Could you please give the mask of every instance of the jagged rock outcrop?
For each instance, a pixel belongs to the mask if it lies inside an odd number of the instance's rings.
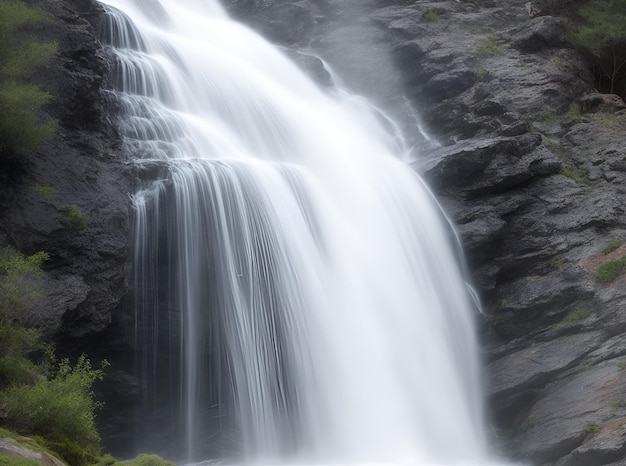
[[[404,120],[403,129],[417,133],[419,123],[441,144],[422,144],[417,137],[412,141],[418,148],[413,164],[427,179],[457,226],[466,250],[470,269],[484,303],[483,329],[487,367],[491,380],[487,386],[500,446],[509,456],[536,464],[582,465],[625,464],[626,452],[624,393],[626,280],[623,274],[607,284],[593,278],[601,264],[626,256],[624,245],[610,252],[604,248],[626,239],[626,154],[622,136],[626,125],[626,108],[620,97],[598,95],[583,61],[567,41],[568,19],[555,16],[567,2],[481,1],[358,2],[347,0],[326,3],[322,12],[318,2],[298,2],[308,13],[307,37],[298,36],[298,28],[288,31],[265,27],[257,12],[271,13],[277,24],[282,1],[255,2],[230,0],[236,14],[247,20],[246,13],[255,12],[248,22],[284,46],[313,48],[357,92],[370,95],[389,113]],[[416,119],[394,96],[401,95],[419,115]]]

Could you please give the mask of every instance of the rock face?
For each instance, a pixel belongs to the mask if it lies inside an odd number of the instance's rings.
[[[620,98],[596,94],[582,60],[567,43],[568,20],[538,12],[520,0],[428,1],[384,0],[227,0],[227,7],[293,56],[321,85],[331,85],[333,69],[355,92],[371,96],[376,106],[397,120],[412,151],[414,167],[427,179],[463,238],[469,269],[486,309],[481,321],[489,383],[488,394],[499,446],[508,456],[535,464],[576,465],[626,464],[626,279],[624,274],[606,283],[593,279],[600,265],[626,256],[625,172],[626,152],[622,136],[626,127],[626,107]],[[109,378],[121,391],[107,391],[109,399],[132,404],[134,380],[125,371],[123,326],[127,316],[129,194],[132,184],[115,128],[106,117],[101,90],[106,61],[90,24],[100,12],[92,0],[36,0],[54,20],[41,31],[43,38],[59,41],[59,59],[37,77],[41,85],[56,97],[46,110],[61,123],[57,134],[39,153],[2,173],[0,247],[9,244],[28,254],[43,249],[52,255],[43,281],[49,308],[36,314],[48,328],[55,329],[64,349],[106,355],[119,370]],[[76,205],[87,217],[87,228],[78,230],[64,226],[59,216],[65,205]],[[37,186],[51,186],[51,194],[43,196]],[[112,402],[110,422],[120,424]],[[105,428],[104,438],[115,436]]]
[[[109,120],[101,91],[107,63],[90,22],[101,13],[97,3],[89,0],[32,0],[29,5],[41,7],[50,21],[37,28],[38,39],[58,42],[56,57],[50,64],[36,72],[35,81],[54,98],[44,111],[59,122],[55,136],[30,156],[0,167],[0,247],[11,246],[27,254],[45,250],[51,257],[43,266],[45,272],[39,285],[43,293],[40,307],[29,316],[32,322],[43,327],[51,338],[57,340],[57,356],[75,356],[85,351],[96,366],[99,359],[107,357],[113,364],[110,375],[129,366],[125,336],[119,329],[128,327],[125,323],[128,315],[127,296],[130,271],[128,242],[131,178],[126,167],[117,132]],[[62,219],[70,205],[85,219],[85,228]],[[110,406],[115,406],[116,395],[110,392],[105,401]],[[99,419],[105,421],[107,415],[103,412]]]
[[[281,23],[280,12],[291,2],[230,0],[231,10],[280,45],[310,48],[354,90],[372,97],[378,105],[399,121],[415,148],[413,165],[428,181],[456,225],[465,246],[469,268],[486,310],[481,322],[489,380],[488,395],[499,446],[509,457],[537,464],[580,465],[626,464],[626,411],[624,407],[626,278],[623,273],[606,284],[593,279],[600,265],[626,256],[626,202],[624,197],[626,153],[622,135],[626,127],[626,108],[620,97],[599,95],[593,88],[591,78],[576,51],[567,42],[568,19],[546,15],[565,10],[552,1],[536,6],[523,1],[368,1],[296,2],[307,27],[288,21],[283,28],[268,27],[263,15],[271,15],[273,24]],[[426,129],[427,141],[419,137],[420,127]]]

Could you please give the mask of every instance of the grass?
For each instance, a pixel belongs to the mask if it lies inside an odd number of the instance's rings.
[[[74,204],[68,204],[70,205],[65,205],[60,208],[60,215],[59,219],[62,225],[67,228],[77,230],[84,230],[87,226],[87,216]]]
[[[494,37],[490,37],[486,38],[483,38],[480,42],[478,49],[478,54],[485,56],[492,56],[499,55],[501,52],[500,47],[496,43]]]
[[[577,308],[571,312],[560,322],[553,327],[558,328],[574,324],[583,320],[588,317],[590,313],[587,309],[581,308]]]
[[[433,11],[428,11],[424,16],[425,19],[430,22],[436,22],[440,20],[440,15]]]
[[[550,111],[544,111],[542,114],[542,118],[545,124],[549,126],[555,123],[556,119],[556,117],[554,113]]]
[[[487,77],[489,74],[490,73],[486,70],[482,68],[478,68],[474,70],[474,74],[479,81],[484,81]]]
[[[601,250],[601,254],[606,255],[616,250],[624,244],[624,240],[620,239],[612,241],[608,244]]]
[[[578,169],[574,168],[570,168],[565,165],[561,165],[560,174],[569,178],[582,185],[588,186],[592,183],[589,177],[589,169],[585,167]]]
[[[585,372],[590,369],[591,365],[590,367],[589,363],[578,368],[575,372],[575,374],[579,374]]]
[[[599,433],[601,429],[599,425],[595,422],[591,421],[586,423],[585,427],[585,431],[590,434],[594,436],[598,434]]]
[[[52,186],[48,185],[43,185],[38,183],[36,184],[30,188],[30,191],[36,196],[40,198],[47,198],[52,194],[53,190]]]
[[[594,280],[595,282],[604,284],[612,282],[626,271],[626,256],[621,257],[621,258],[605,262],[599,266],[594,275]]]

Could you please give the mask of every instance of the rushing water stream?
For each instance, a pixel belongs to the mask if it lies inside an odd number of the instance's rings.
[[[153,176],[135,193],[134,246],[137,364],[143,398],[135,417],[138,450],[157,451],[182,462],[207,460],[286,463],[485,463],[487,456],[478,361],[471,306],[453,248],[448,244],[449,228],[418,176],[404,164],[401,141],[379,124],[380,117],[363,100],[341,92],[323,92],[276,49],[248,29],[230,20],[218,3],[210,0],[106,0],[107,18],[101,29],[102,40],[110,46],[116,62],[110,81],[120,109],[125,144],[139,167]]]

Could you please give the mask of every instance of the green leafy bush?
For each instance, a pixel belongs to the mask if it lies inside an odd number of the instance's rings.
[[[590,434],[595,436],[596,435],[600,432],[601,428],[600,427],[596,422],[591,421],[586,423],[585,427],[585,431]]]
[[[610,253],[616,250],[624,244],[624,240],[620,239],[612,241],[610,243],[601,250],[601,254],[605,255]]]
[[[77,230],[81,230],[87,228],[87,216],[74,204],[69,204],[61,207],[60,211],[61,213],[59,218],[64,227]]]
[[[433,11],[428,11],[424,16],[425,19],[430,22],[436,22],[440,20],[440,15]]]
[[[600,265],[596,271],[594,275],[594,280],[599,283],[609,283],[613,281],[625,271],[626,271],[626,256],[619,259],[610,260]]]
[[[58,453],[71,464],[80,466],[96,462],[100,452],[100,440],[95,423],[95,410],[101,406],[94,399],[92,388],[94,381],[102,379],[103,373],[101,369],[93,370],[89,360],[83,354],[72,368],[68,359],[61,360],[55,374],[51,377],[37,381],[33,386],[23,385],[10,387],[0,396],[6,416],[7,425],[18,432],[43,437],[47,446]]]
[[[599,88],[606,87],[600,82],[604,79],[608,81],[607,91],[611,93],[619,92],[623,97],[625,93],[626,71],[624,67],[626,63],[626,0],[593,0],[578,9],[578,15],[583,19],[584,23],[571,37],[572,42],[580,48],[589,58],[599,79]],[[616,87],[621,83],[620,90]]]
[[[57,47],[57,43],[37,41],[24,31],[26,26],[43,23],[48,20],[40,9],[27,6],[23,1],[13,0],[0,2],[0,83],[0,155],[13,155],[22,156],[31,153],[44,141],[53,135],[57,125],[56,121],[43,117],[40,108],[51,100],[51,96],[36,85],[29,82],[37,68],[43,66],[53,57]]]
[[[37,461],[28,459],[23,459],[17,460],[12,458],[5,455],[0,455],[0,466],[41,466],[41,463]]]
[[[41,291],[34,283],[35,279],[41,275],[41,265],[50,257],[44,252],[39,252],[27,257],[11,247],[0,249],[0,388],[19,383],[31,383],[36,380],[38,372],[35,366],[28,358],[31,353],[44,350],[45,346],[41,340],[41,330],[26,325],[26,320],[31,309],[41,299]]]

